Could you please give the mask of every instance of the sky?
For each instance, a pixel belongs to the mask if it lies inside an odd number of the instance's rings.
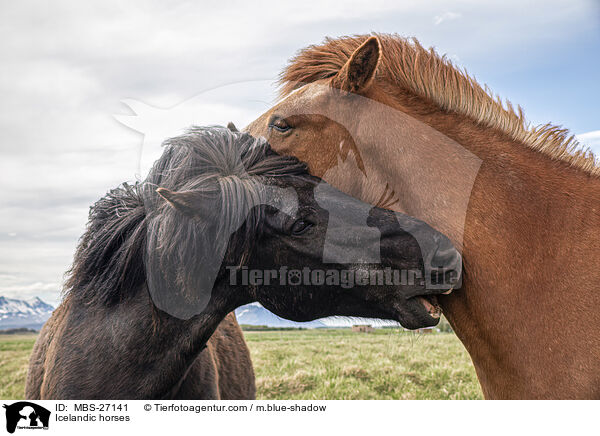
[[[234,121],[240,128],[274,103],[276,77],[289,58],[302,47],[321,42],[323,38],[377,31],[417,37],[424,46],[434,46],[502,97],[522,106],[532,124],[551,122],[569,128],[585,144],[600,153],[600,0],[489,1],[469,0],[341,1],[265,2],[127,1],[56,2],[44,3],[25,0],[0,4],[0,153],[0,294],[16,299],[37,296],[54,305],[59,302],[64,273],[70,265],[75,247],[84,230],[89,206],[111,188],[124,181],[135,181],[160,150],[160,141],[192,124],[209,125]]]

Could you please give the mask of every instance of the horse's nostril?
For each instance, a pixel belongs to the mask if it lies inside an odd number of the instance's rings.
[[[438,247],[431,260],[430,271],[432,283],[439,285],[455,286],[459,281],[462,271],[462,258],[460,254],[448,240],[447,243],[441,243]]]
[[[431,263],[431,268],[455,269],[460,266],[460,255],[454,247],[450,246],[445,248],[439,247],[432,258]]]

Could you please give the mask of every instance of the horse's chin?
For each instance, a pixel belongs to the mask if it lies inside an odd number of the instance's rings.
[[[434,326],[438,324],[442,314],[442,310],[435,295],[419,295],[399,302],[393,306],[394,319],[408,329],[416,329],[430,327]]]

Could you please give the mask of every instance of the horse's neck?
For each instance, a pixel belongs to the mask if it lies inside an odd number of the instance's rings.
[[[464,242],[464,275],[462,288],[440,302],[455,331],[469,352],[474,363],[485,395],[489,398],[590,398],[598,395],[598,362],[600,358],[600,346],[593,335],[581,335],[581,331],[597,331],[600,327],[597,309],[600,304],[600,271],[598,267],[600,248],[600,191],[597,180],[587,178],[574,169],[561,164],[544,163],[554,171],[550,174],[521,166],[503,166],[501,174],[493,157],[485,160],[473,191],[465,225]]]
[[[573,234],[569,242],[574,244],[584,234],[589,245],[597,246],[600,234],[597,230],[600,218],[600,178],[512,140],[506,135],[479,125],[464,116],[441,111],[429,103],[416,99],[408,93],[400,92],[392,98],[377,93],[373,97],[439,132],[480,161],[481,167],[475,167],[467,158],[455,159],[456,155],[444,154],[439,138],[434,138],[437,155],[425,163],[430,163],[426,171],[416,167],[414,180],[434,180],[435,185],[426,188],[419,187],[412,193],[420,198],[415,208],[408,202],[405,211],[427,221],[435,227],[452,237],[460,221],[449,227],[447,222],[453,222],[455,213],[449,211],[458,198],[463,202],[467,190],[468,200],[465,228],[465,243],[474,246],[482,241],[482,232],[495,240],[494,245],[523,244],[523,240],[511,241],[510,238],[524,237],[532,242],[532,231],[545,236],[543,244],[550,251],[556,249],[550,246],[553,239],[564,239]],[[394,149],[398,146],[392,142],[366,157],[374,156],[373,168],[389,168],[391,159],[397,169],[403,156]],[[456,185],[461,189],[445,188],[447,181],[443,179],[445,173],[462,174],[452,168],[462,164],[460,171],[472,168],[476,170],[472,186]],[[442,200],[433,196],[438,190],[443,192]],[[395,187],[401,192],[404,179]],[[556,229],[560,230],[560,236],[550,233]],[[387,171],[386,178],[393,178],[394,174]],[[430,140],[425,132],[423,142]],[[433,173],[429,179],[426,173]]]
[[[95,307],[68,300],[72,312],[77,315],[71,317],[81,324],[68,326],[71,330],[78,331],[82,329],[89,332],[90,337],[96,337],[86,352],[95,361],[103,361],[101,356],[108,355],[112,356],[110,363],[91,369],[88,375],[90,379],[79,384],[89,386],[90,391],[106,395],[120,395],[124,392],[146,398],[168,398],[177,393],[173,391],[181,381],[220,323],[232,308],[219,305],[211,304],[201,313],[187,320],[182,320],[161,312],[154,308],[147,291],[142,289],[133,297],[111,307]],[[122,380],[119,392],[106,392],[115,386],[109,382],[118,369],[111,364],[120,365],[127,361],[129,372],[127,380]],[[81,395],[89,395],[88,391]]]
[[[598,383],[597,363],[600,358],[600,346],[591,336],[580,335],[580,331],[598,331],[600,323],[596,308],[600,305],[598,255],[600,250],[600,179],[513,141],[505,135],[490,131],[459,116],[432,110],[426,103],[415,109],[413,99],[400,104],[402,110],[451,138],[483,160],[471,193],[465,221],[464,242],[465,275],[462,289],[441,300],[445,313],[471,355],[487,397],[551,397],[552,381],[559,379],[563,396],[598,395],[598,390],[581,388],[581,383]],[[421,210],[423,215],[447,218],[443,210],[434,208],[430,211]]]

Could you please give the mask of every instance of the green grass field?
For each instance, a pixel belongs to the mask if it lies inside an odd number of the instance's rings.
[[[22,399],[24,396],[24,387],[29,357],[37,336],[36,334],[24,334],[22,335],[0,335],[0,399]]]
[[[356,333],[345,330],[321,330],[244,332],[251,351],[256,375],[258,399],[481,399],[482,395],[468,355],[456,337],[449,333],[422,334],[388,329],[379,329],[372,333]],[[0,399],[23,399],[28,358],[35,340],[36,335],[0,335]]]
[[[455,335],[448,333],[423,334],[387,329],[378,329],[372,333],[356,333],[344,328],[344,330],[312,330],[288,332],[246,332],[246,338],[250,348],[256,374],[258,399],[481,399],[482,394],[468,354]]]

